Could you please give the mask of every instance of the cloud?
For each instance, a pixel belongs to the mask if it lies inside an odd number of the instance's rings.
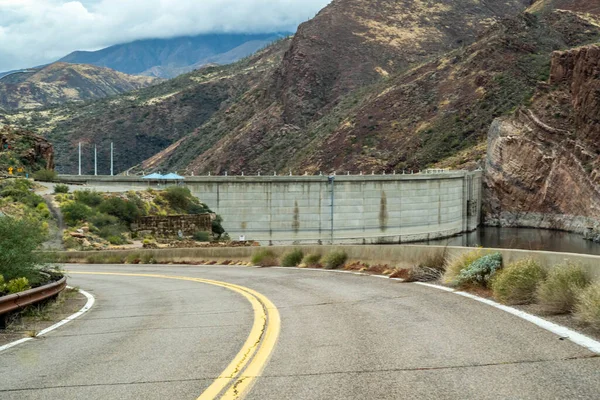
[[[331,0],[81,0],[77,1],[55,0],[0,0],[0,71],[29,67],[54,61],[75,50],[95,50],[112,45],[147,38],[161,38],[208,33],[258,33],[280,31],[293,31],[298,24],[312,17]]]

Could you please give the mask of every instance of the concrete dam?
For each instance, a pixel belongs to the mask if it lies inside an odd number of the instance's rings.
[[[223,225],[233,239],[255,240],[265,244],[319,244],[342,243],[354,244],[405,243],[446,237],[476,229],[480,223],[482,182],[482,172],[455,171],[438,173],[399,175],[336,176],[222,176],[188,177],[182,184],[224,219]],[[164,184],[146,181],[134,176],[72,176],[60,176],[63,182],[85,184],[90,189],[113,192],[164,188]]]

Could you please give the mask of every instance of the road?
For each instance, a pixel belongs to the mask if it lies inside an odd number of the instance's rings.
[[[347,274],[291,269],[262,269],[237,267],[158,266],[110,265],[68,266],[74,272],[133,273],[137,276],[73,274],[70,282],[94,294],[97,304],[87,314],[47,336],[0,353],[0,399],[195,399],[211,386],[245,345],[258,316],[248,299],[233,290],[200,281],[141,276],[150,274],[208,279],[240,285],[262,294],[276,306],[281,319],[279,336],[273,351],[261,360],[266,366],[245,398],[252,399],[597,399],[600,392],[600,359],[587,350],[518,318],[478,302],[431,288],[389,280]],[[269,315],[269,329],[274,322]]]

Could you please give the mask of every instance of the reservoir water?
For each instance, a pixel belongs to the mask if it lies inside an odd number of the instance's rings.
[[[449,246],[483,247],[490,248],[506,248],[560,252],[600,255],[600,244],[585,240],[581,235],[565,232],[540,229],[483,227],[473,232],[445,239],[435,240],[425,242],[423,244]]]

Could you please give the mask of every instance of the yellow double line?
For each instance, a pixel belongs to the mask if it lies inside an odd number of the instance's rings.
[[[242,348],[231,362],[215,381],[201,394],[198,400],[206,400],[219,398],[225,400],[242,399],[250,390],[260,376],[272,354],[280,332],[280,315],[274,304],[267,298],[261,294],[251,289],[230,283],[198,278],[152,274],[117,273],[97,272],[79,272],[69,271],[70,274],[145,277],[180,280],[198,282],[222,287],[233,291],[243,296],[251,303],[254,313],[254,322],[249,335]]]

